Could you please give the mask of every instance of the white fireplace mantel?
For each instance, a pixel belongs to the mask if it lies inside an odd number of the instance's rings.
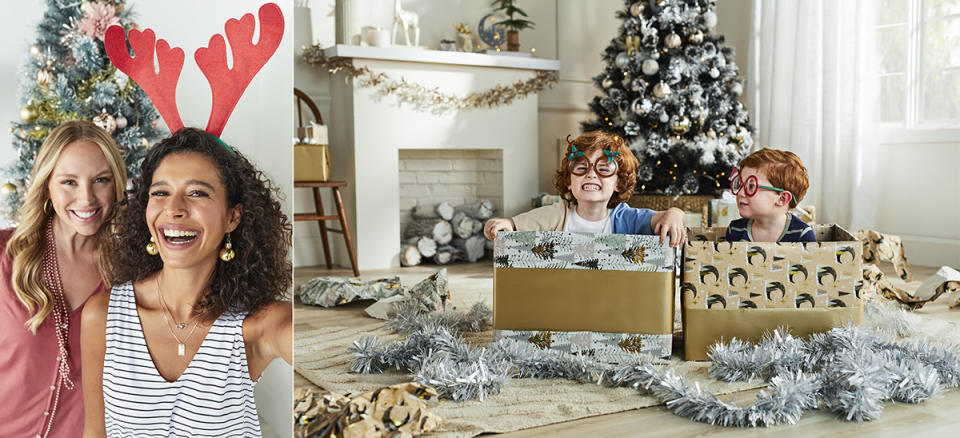
[[[356,79],[345,80],[339,75],[331,81],[330,145],[333,165],[332,178],[349,182],[344,199],[355,241],[359,270],[385,269],[398,266],[401,237],[399,210],[399,149],[485,149],[502,151],[504,215],[511,216],[529,209],[530,200],[538,191],[538,107],[535,93],[498,107],[452,111],[438,113],[400,102],[396,96],[381,95],[372,88],[361,86]],[[559,61],[517,56],[446,52],[400,48],[385,48],[338,45],[325,50],[325,56],[351,58],[355,67],[366,67],[375,73],[384,73],[394,79],[436,88],[442,92],[463,96],[499,85],[506,86],[535,77],[535,70],[560,70]],[[338,248],[337,260],[346,260],[343,249]]]

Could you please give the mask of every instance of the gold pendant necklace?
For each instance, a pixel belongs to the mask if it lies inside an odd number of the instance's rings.
[[[193,327],[188,334],[185,339],[181,340],[174,331],[169,320],[173,318],[172,312],[169,319],[166,313],[170,313],[163,300],[159,282],[159,272],[156,278],[157,293],[162,309],[162,315],[166,325],[171,334],[178,341],[177,352],[177,356],[185,356],[186,348],[186,341],[192,336],[198,325],[198,321],[196,317],[194,317],[194,322]],[[186,327],[186,324],[177,322],[177,328],[182,329]]]

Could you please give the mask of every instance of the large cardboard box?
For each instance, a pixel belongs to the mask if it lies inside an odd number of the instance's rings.
[[[294,147],[294,181],[324,182],[329,180],[330,176],[330,153],[328,145],[309,144],[297,143]]]
[[[800,243],[724,242],[725,228],[690,229],[685,247],[680,291],[682,300],[685,353],[686,360],[706,360],[708,347],[716,342],[728,342],[732,337],[756,342],[764,333],[788,325],[794,335],[805,336],[851,322],[858,324],[862,321],[863,307],[859,292],[862,285],[861,259],[862,245],[853,235],[836,225],[814,226],[818,242]]]
[[[494,243],[494,326],[496,339],[509,338],[532,343],[542,348],[557,349],[594,358],[607,363],[620,363],[631,360],[638,354],[666,357],[671,354],[677,250],[660,244],[658,236],[620,235],[599,235],[546,231],[500,232]]]

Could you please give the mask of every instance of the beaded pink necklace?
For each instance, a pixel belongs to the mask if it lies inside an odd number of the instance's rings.
[[[54,319],[56,336],[59,349],[58,364],[58,372],[54,402],[45,429],[43,436],[45,438],[50,432],[56,412],[62,387],[72,390],[75,386],[69,377],[70,371],[68,358],[67,341],[69,330],[69,315],[61,281],[59,266],[57,261],[56,244],[54,234],[53,217],[48,224],[46,232],[46,243],[41,266],[41,270],[43,282],[52,295],[53,301],[53,307],[52,314]]]

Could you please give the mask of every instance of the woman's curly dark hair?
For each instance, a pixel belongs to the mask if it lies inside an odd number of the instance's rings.
[[[214,319],[226,311],[255,313],[270,302],[285,297],[291,286],[291,264],[287,256],[291,245],[291,225],[278,200],[282,195],[266,176],[241,154],[228,149],[217,138],[197,128],[182,128],[150,149],[141,166],[141,178],[133,180],[133,191],[112,222],[108,236],[100,250],[106,279],[112,285],[141,280],[163,268],[162,258],[147,254],[145,247],[151,237],[145,219],[145,213],[154,172],[165,157],[172,154],[197,153],[206,156],[214,163],[227,194],[227,208],[242,204],[242,216],[237,227],[231,234],[232,246],[237,256],[230,262],[217,261],[209,291],[201,300],[195,312],[203,319]]]

